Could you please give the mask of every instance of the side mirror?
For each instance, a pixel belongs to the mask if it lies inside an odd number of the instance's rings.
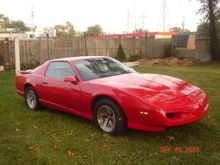
[[[74,85],[78,84],[78,82],[74,76],[67,76],[64,80],[64,82],[70,82],[74,84]]]

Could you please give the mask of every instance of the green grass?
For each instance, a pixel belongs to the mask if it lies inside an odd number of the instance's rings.
[[[40,111],[33,112],[29,110],[25,104],[24,98],[20,97],[15,91],[15,77],[13,73],[8,72],[0,73],[0,164],[94,164],[154,164],[158,165],[171,164],[205,164],[209,165],[220,164],[220,65],[209,65],[211,66],[188,67],[169,67],[157,66],[151,67],[141,66],[135,69],[141,72],[156,73],[171,75],[188,81],[204,89],[208,95],[210,103],[210,112],[206,118],[196,123],[180,127],[170,128],[166,132],[155,133],[130,130],[126,136],[114,137],[103,134],[96,130],[92,122],[76,116],[45,108]],[[186,147],[199,147],[200,153],[185,153]],[[171,147],[170,153],[161,153],[160,148],[165,146]],[[175,153],[175,147],[182,147],[183,153]],[[168,137],[173,137],[170,141]]]

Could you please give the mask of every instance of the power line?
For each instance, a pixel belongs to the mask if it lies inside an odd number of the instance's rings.
[[[136,0],[134,0],[134,14],[135,18],[134,23],[134,28],[136,31],[137,27],[137,17],[136,13],[137,15],[136,10]]]
[[[33,21],[34,17],[34,14],[33,5],[31,8],[31,30],[33,33],[34,29]]]
[[[163,30],[165,33],[165,29],[166,17],[166,0],[163,0]]]
[[[128,10],[127,17],[127,32],[131,31],[130,30],[130,12]]]

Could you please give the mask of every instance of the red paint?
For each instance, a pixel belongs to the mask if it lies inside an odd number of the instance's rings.
[[[132,73],[97,79],[93,80],[83,81],[74,66],[74,61],[78,59],[87,58],[96,58],[98,57],[81,57],[67,58],[52,60],[51,61],[66,61],[70,64],[78,79],[78,83],[65,82],[64,80],[58,80],[54,78],[49,78],[45,76],[46,69],[50,61],[44,63],[38,69],[20,73],[22,74],[16,76],[16,88],[18,93],[24,96],[25,85],[30,83],[37,92],[40,101],[43,105],[81,116],[89,119],[93,119],[93,112],[92,103],[97,96],[106,96],[115,100],[123,110],[126,116],[128,123],[128,128],[146,131],[163,131],[168,127],[182,125],[195,122],[203,118],[208,112],[208,102],[207,97],[203,90],[185,81],[169,76],[154,74],[148,74]]]

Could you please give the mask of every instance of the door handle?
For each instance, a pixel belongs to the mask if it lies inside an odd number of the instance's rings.
[[[48,83],[49,82],[43,81],[42,80],[42,84],[47,85]]]

